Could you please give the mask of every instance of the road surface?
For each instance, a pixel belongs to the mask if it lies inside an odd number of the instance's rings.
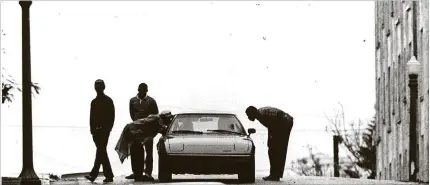
[[[342,178],[326,177],[286,177],[279,182],[267,182],[260,179],[266,174],[257,174],[255,184],[285,184],[298,185],[303,184],[310,185],[315,184],[322,185],[320,184],[334,185],[365,184],[392,185],[415,184],[419,184],[417,183],[404,182],[381,180],[355,179]],[[191,185],[196,184],[213,185],[236,184],[246,184],[244,183],[240,183],[237,179],[237,175],[211,175],[207,176],[193,175],[173,175],[173,182],[167,183],[161,183],[156,180],[155,182],[135,182],[132,180],[128,180],[124,179],[124,176],[115,177],[114,182],[109,184],[133,185],[148,184],[157,184],[164,185],[162,184]],[[86,185],[103,184],[104,177],[99,177],[93,184],[82,177],[77,178],[70,179],[66,179],[59,181],[55,182],[51,182],[51,184],[56,185]]]

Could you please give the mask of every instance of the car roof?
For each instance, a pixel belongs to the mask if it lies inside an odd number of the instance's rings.
[[[236,114],[225,112],[183,112],[175,114],[176,115],[231,115],[236,116]]]

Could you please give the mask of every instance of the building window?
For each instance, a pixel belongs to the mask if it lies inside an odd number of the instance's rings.
[[[396,9],[397,11],[396,14],[397,12],[396,16],[399,17],[400,17],[401,12],[400,12],[402,4],[400,1],[396,1]]]
[[[382,118],[381,109],[382,106],[381,103],[382,102],[384,101],[381,101],[381,96],[384,92],[382,91],[381,84],[381,80],[382,79],[378,78],[377,83],[377,91],[376,89],[377,95],[377,110],[376,108],[377,115],[376,132],[376,134],[378,138],[381,137],[381,130],[382,126],[381,121],[382,123],[381,116]],[[376,140],[376,144],[378,147],[379,143],[379,141],[377,138]]]
[[[381,53],[380,52],[380,48],[378,48],[376,52],[376,61],[377,65],[376,63],[377,71],[377,77],[379,80],[381,73],[381,62],[380,57]]]
[[[405,157],[408,156],[408,151],[406,148],[405,151],[404,155]],[[408,162],[406,161],[408,160],[404,160],[405,166],[409,166]],[[409,161],[411,160],[410,158]],[[406,172],[407,172],[407,170],[405,171]],[[406,173],[406,175],[407,174],[409,173]],[[411,157],[410,155],[409,157]]]
[[[401,110],[402,105],[401,100],[401,96],[402,92],[401,94],[402,85],[401,85],[402,83],[398,83],[397,85],[398,93],[397,91],[398,98],[398,102],[397,100],[398,104],[398,123],[400,123],[402,118],[401,116],[402,116],[401,112],[402,108]],[[398,78],[398,80],[401,82],[402,80],[402,76],[401,78],[402,74],[401,72],[402,70],[401,61],[401,57],[399,54],[397,58],[399,71]]]
[[[401,28],[400,24],[402,23],[398,23],[397,25],[396,23],[396,28],[397,44],[397,55],[401,55],[402,48],[401,43],[402,38],[401,37]]]
[[[392,177],[392,165],[390,162],[389,167],[389,178],[391,181]]]
[[[416,148],[417,147],[415,150],[415,166],[417,169],[418,172],[419,170],[420,163],[419,165],[420,159],[420,155],[419,157],[420,153],[420,146],[418,138],[416,142],[417,142]]]
[[[392,97],[392,99],[390,99],[392,105],[391,106],[392,119],[395,124],[396,121],[396,112],[397,104],[398,106],[396,99],[397,101],[398,91],[397,85],[398,79],[397,81],[398,73],[398,65],[397,67],[396,62],[394,59],[393,63],[393,67],[392,80],[391,84],[393,92]],[[394,56],[393,59],[395,58]]]
[[[382,79],[381,88],[382,100],[380,110],[382,117],[382,121],[383,125],[387,124],[386,123],[386,105],[386,87],[386,71],[382,72]],[[383,132],[385,128],[384,126],[381,130],[381,132]],[[381,62],[385,63],[384,61]],[[385,69],[384,67],[383,69]]]
[[[388,53],[387,49],[387,45],[386,45],[388,40],[384,39],[383,40],[381,43],[381,46],[382,50],[380,55],[382,66],[381,64],[382,70],[380,71],[385,72],[386,72],[386,69],[388,64],[387,59]],[[381,38],[385,38],[386,32],[384,28],[382,31],[382,35],[383,37]]]
[[[398,171],[397,169],[398,175],[398,179],[401,179],[401,175],[403,171],[402,168],[402,156],[403,155],[399,154],[398,165]]]
[[[411,43],[413,40],[413,17],[412,13],[411,8],[408,8],[407,11],[407,25],[406,23],[407,27],[407,43]]]
[[[380,110],[382,106],[381,105],[382,100],[381,102],[381,96],[384,92],[382,91],[381,84],[381,80],[382,79],[378,78],[377,87],[378,91],[377,89],[378,96],[378,100],[377,104],[378,102],[377,108],[378,114],[380,114]]]
[[[384,171],[384,180],[387,180],[387,168],[385,166]]]
[[[402,163],[402,154],[399,154],[399,169],[401,169]]]
[[[388,78],[387,83],[387,97],[388,95],[386,102],[388,102],[388,108],[387,112],[388,120],[388,124],[387,122],[388,126],[387,133],[391,133],[391,115],[390,117],[391,107],[392,102],[391,99],[392,95],[391,94],[392,90],[391,92],[392,85],[391,80],[391,67],[388,67],[388,71],[387,78]]]
[[[402,33],[403,33],[402,36],[402,47],[403,49],[401,50],[406,50],[407,44],[407,36],[408,28],[407,30],[408,23],[406,7],[406,3],[403,3],[403,6],[402,10],[405,10],[401,13],[403,14],[402,18],[401,22],[402,20],[402,27],[401,25]]]
[[[390,33],[387,37],[387,58],[388,66],[391,66],[392,62],[392,56],[393,52],[391,42],[392,42],[391,39],[391,35]]]
[[[421,142],[420,155],[421,153],[424,157],[424,150],[425,152],[424,148],[425,150],[424,145],[425,147],[424,140],[424,134],[422,134],[420,138]]]
[[[419,12],[417,13],[420,17],[419,18],[419,28],[422,30],[425,25],[423,21],[424,19],[423,14],[424,16],[423,11],[423,5],[422,3],[424,2],[421,1],[416,2],[418,3],[418,8],[417,8]]]

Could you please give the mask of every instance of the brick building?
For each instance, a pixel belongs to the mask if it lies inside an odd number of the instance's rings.
[[[376,47],[375,51],[376,83],[376,137],[377,152],[376,161],[377,179],[384,179],[408,181],[418,181],[429,182],[429,75],[429,13],[429,0],[405,1],[375,1],[375,39]],[[407,63],[415,57],[420,65],[417,72],[418,77],[410,76]],[[412,79],[417,79],[417,86],[408,87]],[[412,93],[417,91],[416,96]]]

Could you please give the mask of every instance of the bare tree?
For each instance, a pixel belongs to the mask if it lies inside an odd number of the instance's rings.
[[[291,167],[292,171],[296,173],[301,176],[311,176],[312,174],[312,165],[311,165],[309,160],[308,157],[304,157],[291,162]]]
[[[308,145],[308,147],[310,158],[312,162],[312,166],[315,171],[315,176],[320,176],[324,175],[322,173],[322,168],[321,159],[314,154],[312,150],[312,146]]]
[[[347,174],[352,178],[358,178],[364,175],[368,175],[369,178],[374,178],[374,174],[376,174],[373,164],[376,162],[376,149],[373,143],[373,134],[375,127],[374,120],[367,124],[367,128],[363,129],[364,122],[360,119],[356,121],[351,121],[347,123],[345,116],[343,105],[339,103],[341,110],[335,110],[335,117],[330,117],[326,116],[326,117],[330,123],[330,128],[332,133],[341,137],[341,144],[348,150],[347,157],[351,162],[349,165],[343,166],[343,171]],[[367,174],[360,173],[363,169]]]
[[[308,145],[309,157],[303,157],[291,162],[292,171],[293,171],[299,175],[304,176],[321,176],[323,175],[322,170],[323,165],[321,163],[321,159],[314,154],[310,145]]]

